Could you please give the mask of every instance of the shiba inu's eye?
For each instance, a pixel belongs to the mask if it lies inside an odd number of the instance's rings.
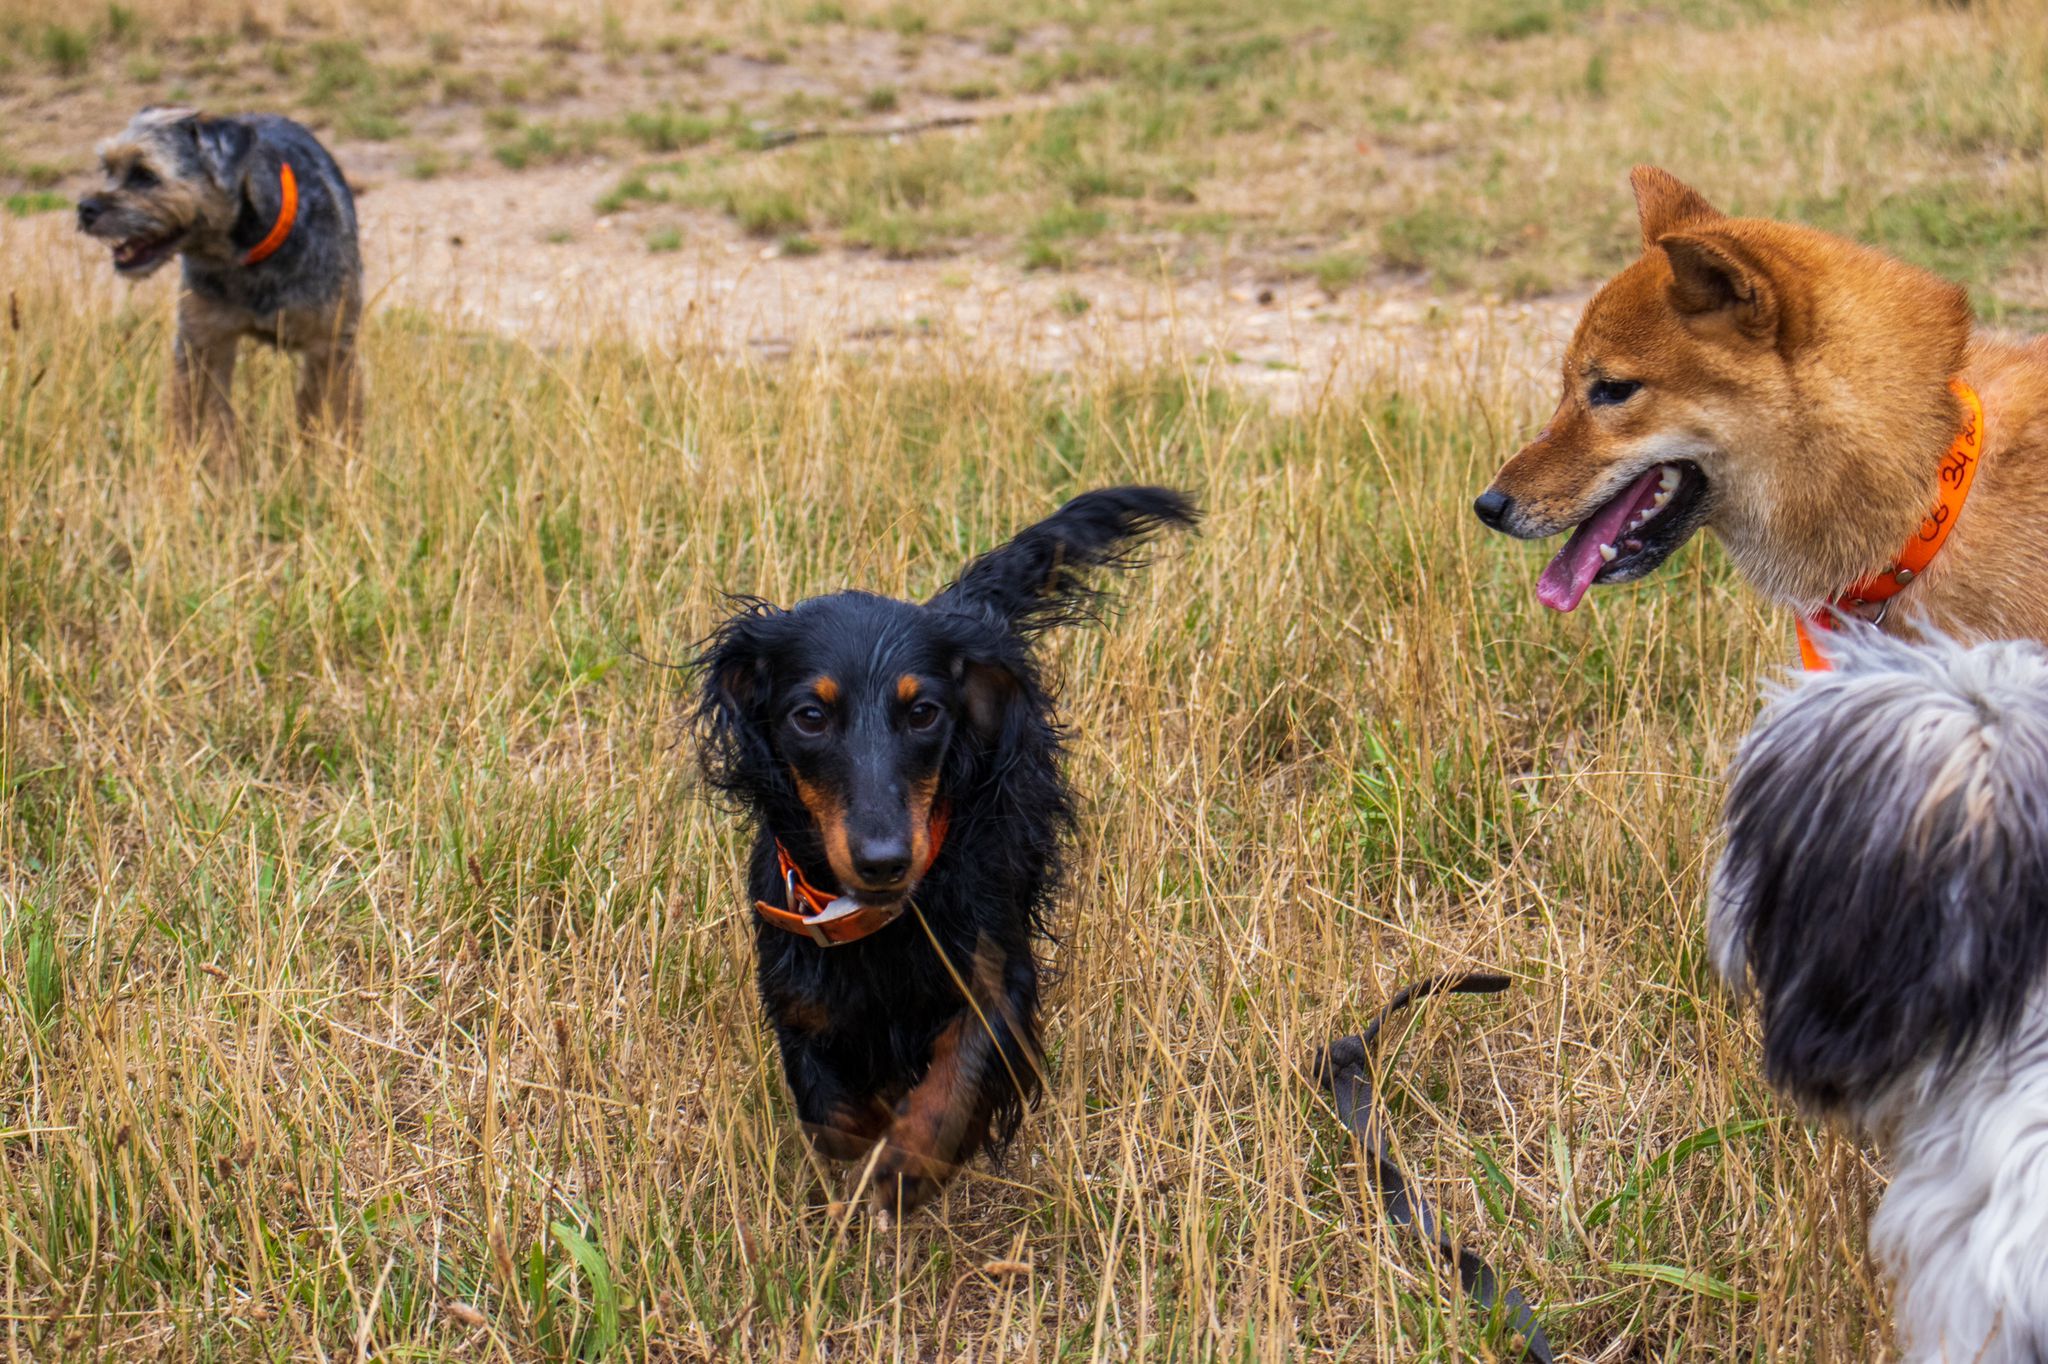
[[[1602,379],[1594,382],[1588,390],[1588,404],[1596,407],[1622,404],[1634,395],[1641,387],[1640,382],[1629,380]]]

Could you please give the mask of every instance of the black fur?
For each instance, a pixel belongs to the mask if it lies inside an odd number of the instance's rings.
[[[756,917],[757,984],[800,1118],[822,1153],[848,1159],[885,1140],[876,1194],[883,1207],[910,1207],[979,1149],[1002,1149],[1039,1091],[1038,952],[1062,878],[1061,844],[1073,825],[1073,801],[1060,769],[1062,736],[1029,640],[1040,630],[1083,617],[1095,595],[1083,576],[1088,568],[1130,568],[1134,543],[1161,527],[1192,525],[1197,513],[1181,494],[1158,488],[1122,488],[1086,493],[970,566],[925,606],[847,590],[781,610],[755,599],[723,624],[697,659],[704,681],[695,719],[707,781],[758,821],[748,874],[750,897],[781,904],[778,839],[815,887],[855,890],[844,871],[864,848],[885,846],[907,828],[915,845],[917,791],[936,789],[929,808],[948,807],[951,827],[927,872],[893,880],[874,899],[908,898],[912,910],[868,938],[827,948]],[[941,1104],[916,1091],[934,1069],[935,1048],[946,1048],[960,1080]],[[838,826],[841,863],[836,867],[817,803]],[[939,1138],[913,1131],[919,1115],[945,1117]],[[912,682],[921,712],[911,718],[902,691]],[[821,709],[829,718],[816,734],[803,731]]]
[[[324,147],[305,127],[275,114],[230,117],[195,117],[190,124],[197,159],[216,183],[236,196],[239,211],[226,239],[236,253],[223,259],[193,249],[183,256],[184,282],[193,292],[266,318],[287,307],[324,307],[348,290],[361,288],[356,211],[344,174]],[[239,255],[263,240],[282,212],[281,167],[288,160],[294,167],[299,203],[292,231],[270,256],[255,265],[244,265]]]
[[[1771,707],[1745,742],[1734,766],[1725,814],[1726,850],[1716,875],[1713,931],[1720,954],[1746,969],[1761,1011],[1768,1079],[1814,1111],[1854,1113],[1924,1066],[1940,1080],[1981,1045],[2009,1036],[2048,968],[2048,709],[2040,690],[2048,671],[2032,662],[2032,692],[2008,686],[2015,673],[1967,672],[1969,655],[1949,644],[1915,652],[1897,642],[1875,640],[1847,658],[1843,672],[1819,676]]]

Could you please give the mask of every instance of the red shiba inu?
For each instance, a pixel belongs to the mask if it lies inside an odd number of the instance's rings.
[[[1628,581],[1650,573],[1702,526],[1712,528],[1753,586],[1808,618],[1832,605],[1898,632],[1907,619],[1956,635],[2048,639],[2048,342],[2017,343],[1976,335],[1965,290],[1873,250],[1805,226],[1726,216],[1666,171],[1641,166],[1632,173],[1644,254],[1604,286],[1587,306],[1564,358],[1562,398],[1548,426],[1504,466],[1474,507],[1485,525],[1523,539],[1573,532],[1537,582],[1538,599],[1561,612],[1575,608],[1593,584]]]

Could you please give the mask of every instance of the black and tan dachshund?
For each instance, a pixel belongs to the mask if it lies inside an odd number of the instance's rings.
[[[878,1210],[899,1213],[921,1202],[977,1151],[1005,1146],[1040,1088],[1038,951],[1061,880],[1061,846],[1073,823],[1073,802],[1061,770],[1062,734],[1031,646],[1041,631],[1094,616],[1087,570],[1134,568],[1133,548],[1156,530],[1197,520],[1190,500],[1170,489],[1131,487],[1088,492],[967,567],[956,582],[922,605],[849,590],[782,609],[754,600],[719,628],[697,661],[704,675],[697,722],[707,781],[758,820],[748,879],[756,908],[757,984],[804,1130],[825,1157],[855,1160],[882,1142],[872,1194]]]

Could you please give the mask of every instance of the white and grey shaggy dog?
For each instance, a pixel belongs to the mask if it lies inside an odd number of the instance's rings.
[[[1712,881],[1708,934],[1718,970],[1753,996],[1761,1014],[1767,1078],[1810,1114],[1841,1119],[1886,1143],[1895,1174],[1870,1230],[1873,1254],[1894,1280],[1897,1336],[1908,1361],[2035,1364],[2048,1360],[2048,654],[2034,643],[1908,644],[1859,627],[1829,635],[1836,671],[1810,674],[1777,694],[1738,752],[1724,815],[1727,844]]]

